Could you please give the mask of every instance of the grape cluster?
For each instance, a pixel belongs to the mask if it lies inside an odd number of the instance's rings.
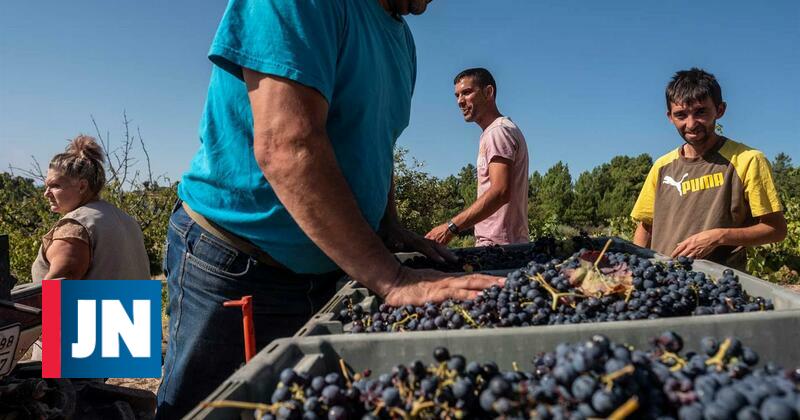
[[[587,295],[574,288],[567,273],[580,265],[579,252],[566,260],[532,261],[524,268],[510,273],[502,287],[496,285],[486,289],[473,300],[459,301],[449,300],[439,304],[428,303],[421,306],[408,305],[397,307],[381,304],[372,310],[349,299],[338,313],[338,319],[347,325],[345,329],[351,333],[401,331],[422,331],[448,329],[469,329],[651,319],[666,317],[774,310],[774,304],[768,299],[749,296],[742,288],[734,272],[727,268],[720,279],[713,279],[703,273],[691,270],[692,259],[683,257],[667,262],[657,262],[622,253],[610,253],[605,255],[607,265],[625,267],[631,278],[629,288],[614,293]]]
[[[433,269],[444,272],[465,272],[514,269],[525,266],[530,261],[546,262],[555,245],[554,239],[541,239],[525,247],[515,248],[506,248],[499,246],[489,246],[453,251],[458,258],[458,262],[438,262],[423,256],[418,256],[405,261],[403,265],[413,268],[422,268]]]
[[[554,351],[535,356],[530,369],[501,371],[494,362],[468,362],[462,355],[451,355],[446,348],[436,348],[433,354],[436,363],[427,366],[420,360],[394,366],[391,371],[374,377],[369,370],[353,375],[342,361],[342,372],[313,377],[287,369],[280,374],[280,383],[270,397],[270,404],[254,404],[256,418],[263,420],[282,419],[349,419],[430,418],[585,419],[589,418],[726,419],[797,419],[800,415],[800,370],[786,371],[770,363],[757,369],[758,355],[735,338],[727,338],[720,342],[710,337],[703,338],[701,351],[682,354],[683,344],[681,337],[673,332],[666,332],[653,340],[653,348],[647,352],[614,342],[599,334],[580,344],[559,344]]]

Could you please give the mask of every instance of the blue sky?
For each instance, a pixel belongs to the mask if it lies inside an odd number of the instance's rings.
[[[529,141],[531,169],[543,171],[559,160],[567,162],[574,176],[620,154],[662,154],[681,142],[666,118],[662,92],[674,71],[698,65],[714,73],[721,83],[729,111],[721,121],[726,135],[763,150],[770,159],[783,150],[800,165],[800,2],[794,0],[762,2],[742,1],[628,1],[435,0],[425,15],[408,17],[418,47],[418,77],[410,125],[398,141],[434,175],[446,176],[475,161],[479,128],[462,120],[452,95],[452,77],[465,67],[487,66],[497,78],[500,110],[518,123]],[[211,66],[205,55],[226,2],[222,1],[143,1],[131,2],[78,0],[73,2],[6,2],[0,15],[0,170],[27,166],[32,154],[42,163],[64,148],[66,139],[80,132],[94,134],[90,114],[115,142],[121,138],[123,109],[140,129],[152,157],[154,170],[176,180],[187,166],[198,145],[197,129]]]

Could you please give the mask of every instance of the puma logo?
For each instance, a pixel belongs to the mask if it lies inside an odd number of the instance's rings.
[[[662,183],[670,185],[675,187],[678,191],[680,196],[682,197],[683,193],[682,186],[682,182],[688,177],[688,173],[686,173],[681,177],[680,181],[676,181],[670,176],[665,176]]]

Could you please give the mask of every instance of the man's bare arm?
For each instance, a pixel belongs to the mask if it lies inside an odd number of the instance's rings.
[[[491,187],[466,209],[451,219],[461,230],[466,230],[490,216],[511,200],[511,170],[512,160],[495,156],[489,164],[489,175]],[[445,245],[453,236],[448,229],[446,223],[433,228],[425,237]]]
[[[682,255],[697,258],[701,258],[709,254],[718,246],[755,246],[782,241],[787,235],[787,226],[785,218],[782,212],[776,212],[759,217],[757,224],[751,226],[739,228],[720,228],[704,231],[694,235],[679,243],[672,253],[673,258]]]
[[[634,236],[633,243],[638,246],[645,248],[650,248],[651,244],[652,232],[652,226],[643,222],[639,222],[635,231]]]
[[[451,297],[464,299],[474,297],[478,291],[497,282],[497,278],[488,276],[474,276],[470,278],[451,278],[435,272],[425,273],[401,268],[365,220],[339,167],[325,129],[328,113],[328,104],[320,93],[313,89],[289,80],[244,69],[254,121],[254,155],[265,177],[270,183],[281,202],[307,236],[342,269],[393,304],[406,303],[422,303],[429,300],[441,300]],[[438,280],[427,283],[423,280]]]
[[[470,206],[452,219],[454,223],[462,229],[468,229],[495,213],[501,207],[509,202],[512,194],[511,187],[511,168],[513,161],[500,157],[495,157],[489,164],[489,176],[491,184],[490,188]]]
[[[747,246],[757,246],[781,241],[785,239],[787,234],[787,223],[783,212],[776,212],[770,214],[764,215],[758,218],[759,223],[750,227],[738,228],[722,229],[720,245]]]

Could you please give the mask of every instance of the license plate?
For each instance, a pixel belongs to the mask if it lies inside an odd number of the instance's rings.
[[[17,349],[20,333],[20,324],[16,324],[0,328],[0,377],[6,375],[11,369]]]

